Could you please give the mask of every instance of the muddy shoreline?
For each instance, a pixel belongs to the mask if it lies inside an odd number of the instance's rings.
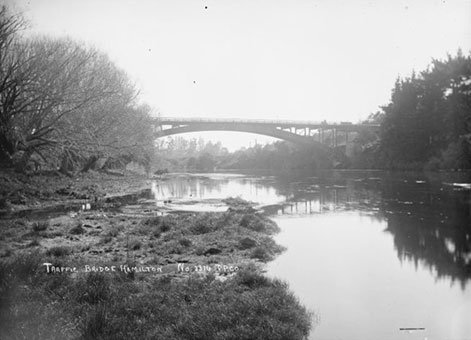
[[[151,179],[145,176],[131,172],[104,172],[90,171],[86,173],[80,173],[71,178],[56,172],[47,172],[40,174],[19,174],[11,170],[0,170],[0,217],[17,212],[26,211],[32,212],[43,209],[51,210],[77,206],[87,203],[91,204],[115,197],[136,193],[150,187]]]

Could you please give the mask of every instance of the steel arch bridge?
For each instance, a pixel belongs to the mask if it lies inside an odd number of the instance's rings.
[[[153,125],[156,138],[191,132],[216,131],[227,131],[246,132],[268,136],[288,141],[300,145],[305,145],[316,146],[324,149],[329,148],[335,148],[342,145],[346,145],[353,140],[352,136],[356,135],[360,131],[368,130],[376,132],[380,126],[376,124],[355,124],[348,122],[333,123],[324,121],[322,122],[287,120],[236,119],[196,118],[159,117],[153,121]],[[344,138],[339,138],[341,134]]]

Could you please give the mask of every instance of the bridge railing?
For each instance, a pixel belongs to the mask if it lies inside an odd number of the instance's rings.
[[[226,118],[189,118],[167,117],[160,117],[156,118],[162,122],[176,122],[195,123],[199,122],[204,123],[209,123],[213,122],[218,123],[248,123],[271,124],[279,124],[288,125],[292,124],[299,125],[311,125],[330,124],[326,122],[307,121],[299,120],[295,121],[291,120],[280,120],[258,119],[248,119]]]

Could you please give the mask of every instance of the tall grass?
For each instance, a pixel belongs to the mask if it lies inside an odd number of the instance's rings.
[[[0,338],[25,339],[43,338],[48,339],[241,339],[303,339],[308,335],[311,325],[311,316],[292,294],[285,283],[265,277],[251,268],[242,269],[233,277],[223,282],[210,275],[203,277],[191,276],[173,280],[164,276],[147,276],[145,282],[135,281],[120,273],[80,273],[76,279],[66,274],[46,274],[41,265],[42,261],[53,261],[42,254],[37,253],[30,256],[17,257],[13,262],[1,264],[1,276]]]

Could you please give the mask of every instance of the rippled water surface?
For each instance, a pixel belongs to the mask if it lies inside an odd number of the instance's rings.
[[[315,312],[317,323],[311,334],[311,339],[471,339],[471,201],[471,175],[467,173],[449,173],[427,174],[372,172],[331,172],[312,177],[289,177],[217,174],[180,175],[154,185],[153,191],[159,201],[167,199],[175,206],[184,206],[189,210],[224,210],[218,199],[230,196],[238,196],[264,206],[283,230],[276,237],[277,242],[285,246],[288,250],[267,266],[268,275],[285,280],[303,304]]]

